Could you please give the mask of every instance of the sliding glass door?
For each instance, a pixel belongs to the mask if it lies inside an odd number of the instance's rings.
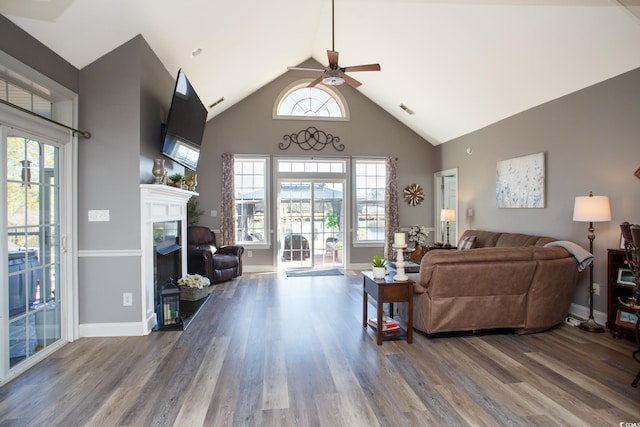
[[[48,347],[62,339],[61,309],[60,214],[60,148],[49,143],[37,140],[12,129],[5,134],[6,152],[4,159],[6,206],[4,227],[7,233],[7,263],[1,291],[9,297],[3,300],[3,311],[7,316],[3,330],[9,333],[3,337],[3,360],[8,361],[8,368],[13,369]]]
[[[348,246],[345,241],[349,234],[345,232],[346,205],[347,159],[287,159],[276,159],[277,177],[277,209],[278,213],[277,224],[278,251],[277,260],[280,269],[285,270],[293,268],[329,268],[343,266],[346,260],[343,248]]]

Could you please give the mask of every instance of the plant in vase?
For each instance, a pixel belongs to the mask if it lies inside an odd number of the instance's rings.
[[[377,255],[370,261],[373,268],[373,277],[377,279],[382,279],[386,276],[387,264],[388,262],[386,258],[382,258]]]
[[[417,224],[411,226],[407,234],[409,242],[414,242],[415,250],[412,254],[412,259],[418,263],[421,261],[423,253],[423,247],[426,246],[427,240],[429,233],[426,227]]]
[[[181,291],[180,299],[191,301],[196,301],[207,296],[208,292],[207,289],[210,285],[210,281],[209,278],[197,274],[191,275],[188,274],[177,281]]]
[[[188,274],[178,280],[179,286],[189,288],[196,288],[201,289],[210,285],[210,279],[206,277],[196,274],[192,275]]]
[[[182,184],[182,182],[184,179],[184,175],[180,173],[174,173],[168,177],[170,182],[169,184],[174,187],[181,188]]]

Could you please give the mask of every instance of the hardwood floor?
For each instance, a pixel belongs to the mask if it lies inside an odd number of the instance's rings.
[[[474,425],[555,426],[618,426],[621,422],[640,423],[640,390],[629,385],[640,367],[631,357],[633,342],[611,338],[610,334],[590,334],[566,325],[535,335],[494,334],[429,338],[415,332],[413,345],[397,340],[377,347],[372,329],[362,329],[362,275],[352,270],[343,276],[288,278],[283,274],[250,274],[218,286],[186,332],[155,332],[145,337],[85,338],[64,347],[53,356],[0,389],[0,426],[455,426]]]

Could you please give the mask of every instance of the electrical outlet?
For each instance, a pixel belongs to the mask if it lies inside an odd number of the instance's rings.
[[[123,306],[131,306],[133,305],[132,298],[132,293],[125,293],[127,292],[123,293]]]
[[[594,295],[600,295],[600,285],[597,283],[593,283],[593,291]]]
[[[247,254],[248,258],[251,258],[253,256],[253,252],[250,250],[246,252],[248,253]]]

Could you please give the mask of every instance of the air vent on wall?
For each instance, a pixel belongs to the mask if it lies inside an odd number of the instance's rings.
[[[405,105],[403,104],[401,104],[400,107],[401,108],[407,113],[410,115],[413,115],[414,113],[414,111]]]

